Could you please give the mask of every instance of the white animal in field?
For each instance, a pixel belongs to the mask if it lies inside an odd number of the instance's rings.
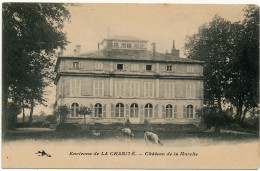
[[[96,136],[100,136],[102,134],[100,132],[96,132],[96,130],[92,130],[92,135]]]
[[[146,142],[146,143],[150,141],[150,142],[155,143],[158,145],[163,145],[162,141],[159,139],[157,134],[150,132],[147,131],[146,133],[145,131],[144,138]]]
[[[134,136],[134,134],[132,133],[130,128],[123,128],[122,131],[124,136],[129,137],[130,138]]]

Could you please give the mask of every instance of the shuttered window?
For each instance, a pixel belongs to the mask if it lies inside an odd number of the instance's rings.
[[[81,94],[81,81],[79,80],[71,80],[71,96],[80,96]]]
[[[92,83],[94,83],[94,87],[93,85],[94,91],[94,96],[104,96],[104,85],[103,81],[98,81],[96,80]]]
[[[189,83],[187,84],[186,85],[186,98],[194,98],[195,96],[195,84]]]
[[[145,97],[153,97],[154,95],[154,86],[153,82],[145,82],[144,87],[145,93]]]
[[[115,86],[116,84],[116,88],[115,93],[117,97],[124,97],[125,95],[125,82],[123,81],[116,81]]]
[[[174,98],[175,96],[175,87],[174,83],[170,82],[166,82],[164,87],[165,93],[165,97],[168,98]]]
[[[139,82],[137,82],[131,81],[130,84],[130,96],[133,97],[139,97],[140,95],[139,96],[140,92],[140,86]]]

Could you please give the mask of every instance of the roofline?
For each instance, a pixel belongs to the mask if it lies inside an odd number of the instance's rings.
[[[59,56],[57,62],[56,61],[55,72],[56,70],[57,65],[61,58],[68,59],[85,60],[95,60],[112,61],[126,61],[143,62],[150,62],[154,63],[159,62],[166,63],[170,62],[177,63],[190,63],[199,64],[203,64],[206,62],[202,61],[198,61],[194,60],[190,61],[179,61],[174,59],[172,60],[145,60],[129,59],[123,59],[107,58],[101,58],[85,57],[69,56]]]
[[[146,43],[149,41],[145,40],[125,40],[121,39],[123,40],[116,39],[112,39],[106,38],[108,39],[103,39],[101,42],[102,45],[104,43],[102,42],[109,40],[113,41],[126,42],[134,42],[132,41],[137,42],[141,42]]]

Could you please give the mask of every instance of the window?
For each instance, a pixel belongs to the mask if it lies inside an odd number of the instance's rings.
[[[133,97],[139,97],[139,91],[140,93],[139,88],[139,82],[137,82],[131,81],[130,84],[130,96]]]
[[[144,86],[146,87],[144,87],[145,91],[145,97],[153,97],[154,91],[153,90],[154,88],[152,87],[154,87],[152,82],[145,82]]]
[[[139,69],[139,64],[131,64],[131,71],[138,71]]]
[[[118,43],[114,43],[114,47],[119,47],[119,44]]]
[[[103,63],[101,62],[95,62],[95,69],[98,70],[103,70]]]
[[[174,83],[170,82],[166,82],[165,85],[165,90],[164,88],[165,92],[165,97],[168,98],[174,98],[175,96],[175,88]]]
[[[79,104],[77,103],[73,103],[71,106],[71,117],[76,117],[74,116],[78,117],[79,116],[78,112],[79,108]]]
[[[192,105],[188,105],[187,108],[187,118],[193,118],[193,106]]]
[[[116,88],[115,93],[117,97],[124,97],[125,95],[125,82],[123,81],[116,81],[115,86],[116,84]]]
[[[174,71],[172,69],[174,68],[170,65],[167,65],[166,67],[166,71],[171,72],[169,71]]]
[[[140,44],[140,49],[144,49],[145,48],[145,44]]]
[[[166,118],[172,118],[172,116],[173,110],[172,105],[168,104],[166,107]]]
[[[191,66],[187,66],[187,72],[190,73],[194,73],[194,67],[190,65]]]
[[[72,65],[73,69],[79,69],[79,62],[73,62],[73,67]]]
[[[126,48],[126,43],[122,43],[121,46],[122,48]]]
[[[152,118],[153,116],[153,105],[149,103],[145,105],[145,118],[149,118],[147,117]]]
[[[131,48],[131,46],[132,48],[131,43],[127,43],[127,48]]]
[[[94,80],[94,87],[93,85],[94,89],[94,96],[104,96],[104,86],[103,81],[100,81]]]
[[[123,70],[123,64],[117,64],[117,70]]]
[[[140,45],[138,44],[134,44],[134,48],[139,49]]]
[[[81,94],[81,81],[79,80],[71,80],[71,96],[80,96]]]
[[[134,104],[131,104],[130,109],[130,116],[131,118],[136,117],[138,117],[139,109],[138,110],[138,105],[136,103],[132,103]]]
[[[188,83],[190,84],[186,84],[186,97],[189,98],[194,98],[195,96],[195,84],[194,84]]]
[[[146,65],[146,71],[152,71],[152,65]]]
[[[96,103],[98,104],[95,104],[94,111],[94,117],[102,117],[102,105],[100,103]]]
[[[120,103],[116,104],[115,118],[116,117],[124,117],[124,105],[121,103]]]

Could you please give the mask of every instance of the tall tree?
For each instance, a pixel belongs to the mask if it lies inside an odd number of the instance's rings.
[[[6,110],[8,98],[18,98],[16,97],[21,91],[25,95],[23,100],[31,103],[35,102],[29,97],[35,97],[37,95],[41,96],[42,90],[41,88],[45,86],[44,80],[42,77],[46,74],[36,75],[45,72],[53,63],[51,56],[53,55],[56,49],[65,47],[68,43],[66,37],[66,33],[63,32],[64,22],[70,18],[70,14],[65,4],[45,3],[3,3],[2,12],[3,10],[3,27],[2,31],[3,39],[3,83],[2,91],[3,93],[3,116],[2,123],[3,127],[3,131],[5,131],[6,125],[7,114]],[[38,70],[38,66],[42,66]]]
[[[205,62],[204,69],[204,75],[205,79],[204,84],[204,102],[206,105],[211,107],[216,106],[220,116],[222,113],[222,105],[224,101],[228,70],[227,67],[229,59],[233,56],[234,50],[232,40],[233,33],[234,27],[230,22],[219,16],[215,16],[212,21],[206,24],[202,25],[197,33],[187,38],[185,45],[185,53],[188,58],[203,61]],[[215,126],[217,132],[219,129],[219,123],[216,119]]]
[[[235,45],[235,54],[230,60],[228,68],[230,69],[229,74],[230,72],[228,86],[226,94],[226,98],[236,107],[237,111],[236,118],[239,124],[242,124],[246,114],[249,109],[257,107],[258,101],[258,92],[259,88],[258,84],[259,76],[259,7],[254,5],[249,5],[244,9],[245,13],[245,17],[243,21],[239,24],[240,27],[238,31],[236,31],[236,36],[234,40]]]

